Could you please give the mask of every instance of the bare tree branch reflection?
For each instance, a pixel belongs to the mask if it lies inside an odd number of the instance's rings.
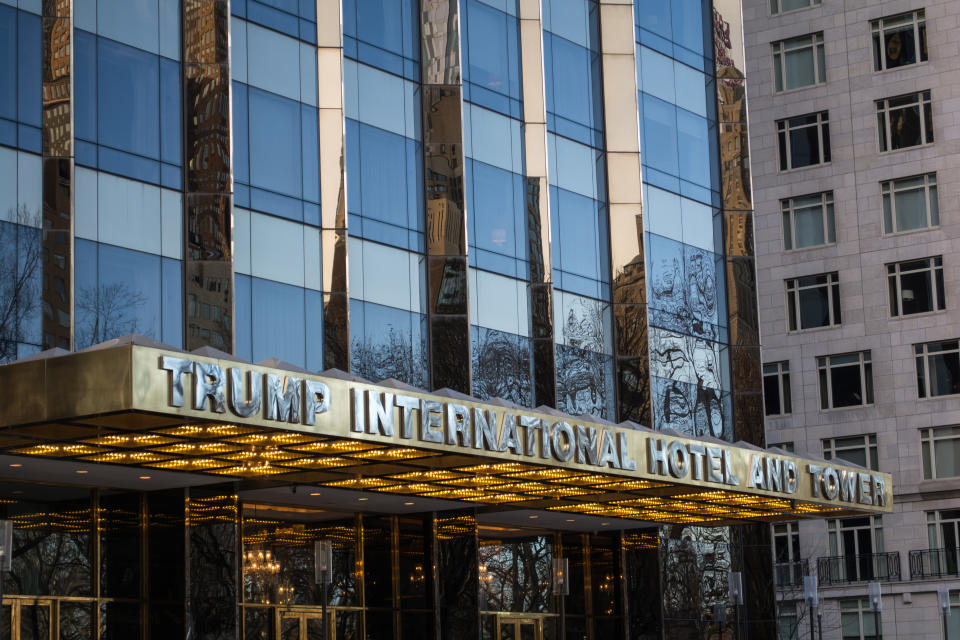
[[[533,395],[531,369],[530,340],[520,336],[481,327],[473,327],[473,347],[472,351],[473,371],[473,395],[481,399],[498,398],[509,400],[522,406],[531,406]]]
[[[148,302],[145,296],[122,283],[104,284],[97,288],[85,287],[78,290],[76,296],[77,324],[75,330],[76,349],[80,349],[121,336],[142,331],[145,327],[140,327],[136,311]]]
[[[17,222],[0,222],[0,362],[17,359],[17,344],[22,343],[39,343],[40,321],[37,316],[41,295],[41,255],[40,220],[39,212],[31,212],[25,203],[13,211],[9,211],[7,218]],[[32,341],[30,331],[36,332]],[[29,325],[35,320],[35,328]]]
[[[382,343],[368,336],[355,337],[352,342],[351,355],[351,371],[357,375],[376,382],[391,378],[422,388],[427,387],[427,366],[426,351],[421,344],[415,345],[409,333],[400,332],[391,325]]]

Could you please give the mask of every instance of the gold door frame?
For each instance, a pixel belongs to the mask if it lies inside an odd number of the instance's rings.
[[[522,624],[529,624],[534,626],[534,640],[543,640],[543,619],[546,616],[526,613],[496,613],[494,635],[495,640],[500,640],[502,637],[502,630],[506,627],[513,627],[514,631],[513,640],[519,640],[518,626]]]

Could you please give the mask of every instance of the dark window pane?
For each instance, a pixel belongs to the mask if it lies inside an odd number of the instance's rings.
[[[829,304],[827,288],[825,286],[802,290],[799,292],[800,314],[800,328],[805,329],[828,326],[831,324],[829,313]]]
[[[830,383],[834,408],[863,405],[865,401],[863,390],[861,384],[861,373],[859,365],[835,367],[830,372]]]
[[[933,289],[930,269],[918,272],[901,274],[901,287],[902,307],[904,315],[933,311]],[[908,265],[901,265],[905,269]]]
[[[922,144],[919,105],[903,108],[891,109],[889,116],[891,121],[891,147],[897,149]],[[891,105],[895,102],[891,100]]]
[[[783,409],[783,413],[790,414],[792,411],[791,390],[790,385],[790,375],[786,372],[782,377]],[[798,551],[796,555],[800,555]]]
[[[100,143],[133,153],[154,158],[159,158],[159,57],[100,37],[98,41],[98,106]]]
[[[950,395],[960,393],[960,354],[954,352],[948,354],[929,356],[930,392],[932,396]]]
[[[281,359],[301,367],[305,366],[305,334],[304,289],[259,278],[252,278],[252,341],[253,361],[259,361],[273,357]],[[277,309],[283,309],[283,314],[277,313]]]
[[[74,69],[74,93],[75,109],[74,113],[76,133],[76,137],[92,142],[97,142],[97,58],[96,54],[97,38],[85,31],[75,30],[74,52],[75,56]]]
[[[763,380],[765,411],[765,415],[779,415],[784,412],[781,408],[779,389],[779,376],[764,376]]]
[[[39,16],[20,11],[18,17],[18,42],[19,54],[18,67],[19,71],[18,88],[18,100],[19,120],[24,123],[39,127],[41,123],[41,81],[42,77],[41,66],[41,20]]]
[[[520,96],[518,44],[517,39],[517,19],[478,0],[470,0],[467,4],[467,32],[465,56],[468,62],[465,68],[464,80],[481,86],[492,91],[516,98]]]
[[[816,164],[820,163],[820,149],[818,131],[817,126],[809,126],[798,129],[794,129],[790,133],[791,161],[791,168],[794,168]]]
[[[884,34],[884,51],[887,69],[916,63],[916,43],[914,38],[913,23],[896,30],[886,30]]]

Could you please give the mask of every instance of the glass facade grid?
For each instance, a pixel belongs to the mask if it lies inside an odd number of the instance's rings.
[[[39,154],[41,150],[41,60],[38,53],[41,49],[41,19],[39,15],[0,2],[0,144]]]

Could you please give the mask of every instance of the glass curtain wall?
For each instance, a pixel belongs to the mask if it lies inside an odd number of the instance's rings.
[[[320,200],[316,26],[316,3],[231,1],[231,56],[234,189],[235,353],[238,357],[256,362],[274,357],[312,371],[322,370],[322,293],[320,251]]]
[[[179,347],[183,344],[181,76],[180,53],[180,4],[166,0],[138,0],[120,5],[99,0],[74,3],[75,73],[74,83],[75,115],[75,317],[74,332],[76,349],[130,333],[136,333]]]
[[[463,116],[465,158],[465,193],[468,214],[469,278],[473,380],[473,395],[482,398],[499,397],[524,406],[533,406],[533,389],[528,278],[528,252],[519,39],[518,1],[462,0]]]
[[[557,408],[574,415],[591,414],[615,421],[610,298],[610,268],[600,62],[598,5],[590,0],[543,0],[542,5],[552,242],[552,261],[554,284],[554,327],[556,344]]]
[[[422,388],[428,387],[425,270],[425,251],[422,138],[421,129],[419,3],[414,0],[347,0],[343,3],[344,51],[344,92],[346,125],[350,288],[351,372],[374,381],[392,378]]]

